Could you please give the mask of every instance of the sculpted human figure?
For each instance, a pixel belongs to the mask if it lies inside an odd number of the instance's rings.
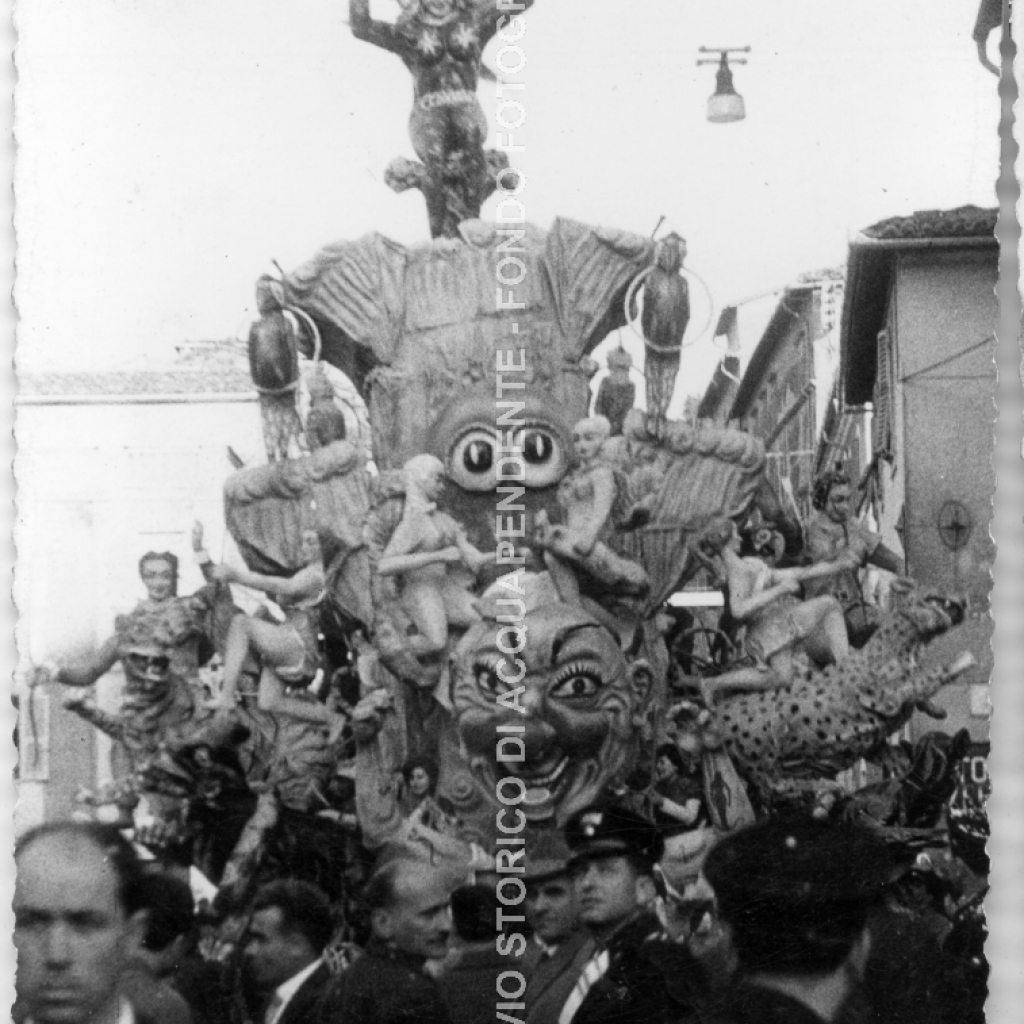
[[[666,413],[672,398],[680,364],[682,343],[690,317],[688,282],[680,274],[687,250],[685,240],[673,232],[658,243],[656,263],[645,281],[642,325],[646,348],[645,363],[647,421],[649,432],[658,437],[662,437],[666,427]]]
[[[632,357],[624,348],[620,347],[609,352],[607,359],[609,374],[602,380],[594,405],[595,415],[603,415],[609,420],[611,436],[622,435],[625,416],[634,406],[636,388],[629,375],[632,364]]]
[[[494,188],[493,170],[482,147],[489,127],[476,93],[484,47],[511,15],[500,11],[492,0],[400,0],[403,10],[394,24],[371,18],[369,0],[350,0],[350,24],[354,37],[399,55],[413,77],[414,104],[408,127],[414,148],[425,167],[427,181],[417,182],[405,160],[392,172],[393,188],[422,187],[427,197],[433,235],[454,233],[460,220],[478,216],[481,203]],[[531,7],[534,0],[524,0],[515,6],[518,13]],[[445,206],[454,204],[454,216],[446,216]],[[450,193],[442,198],[430,192]]]
[[[813,566],[781,569],[774,567],[775,556],[770,535],[762,548],[751,553],[753,557],[741,555],[742,540],[732,520],[722,518],[714,521],[705,529],[699,543],[705,554],[719,555],[724,569],[728,594],[728,608],[734,619],[746,627],[745,647],[759,667],[769,669],[784,685],[792,679],[794,649],[801,646],[815,662],[825,664],[841,661],[850,651],[841,608],[834,597],[827,595],[802,601],[799,596],[803,582],[830,576],[848,569],[850,564],[848,558]]]
[[[449,627],[465,628],[479,620],[468,584],[483,565],[493,559],[493,555],[482,553],[469,542],[463,529],[452,517],[438,510],[436,504],[445,482],[444,464],[433,455],[417,455],[403,465],[405,499],[401,518],[376,566],[378,575],[399,577],[401,605],[418,632],[406,638],[407,645],[417,657],[436,655],[444,651],[448,641]],[[471,576],[457,570],[457,566],[468,570]]]
[[[813,497],[814,509],[808,521],[805,532],[804,554],[814,563],[831,561],[842,555],[848,555],[851,563],[846,571],[817,580],[806,589],[809,596],[832,594],[842,606],[851,640],[854,646],[861,646],[880,621],[881,610],[865,601],[858,576],[858,569],[870,564],[897,575],[903,571],[902,559],[882,543],[882,539],[855,518],[850,507],[850,480],[842,469],[834,469],[821,475],[816,482]]]
[[[91,687],[119,661],[129,655],[123,638],[130,632],[136,644],[140,634],[147,634],[163,649],[173,674],[199,688],[198,668],[213,655],[213,614],[220,601],[228,605],[227,595],[215,585],[208,585],[191,595],[178,597],[178,559],[173,553],[149,551],[139,560],[139,574],[147,595],[128,615],[119,617],[116,631],[95,653],[74,663],[58,664],[52,661],[44,662],[34,674],[33,683],[57,682],[74,687]],[[129,688],[125,696],[131,697],[131,677],[128,673]]]
[[[558,503],[565,513],[566,523],[552,526],[543,511],[536,516],[535,542],[543,549],[545,562],[560,596],[564,601],[579,603],[581,590],[575,569],[582,570],[606,588],[625,595],[639,595],[645,592],[648,582],[642,567],[612,552],[606,541],[614,529],[613,512],[617,499],[617,485],[614,469],[600,454],[611,433],[609,421],[603,415],[580,420],[574,427],[572,435],[576,464],[562,480],[558,490]]]
[[[327,593],[321,546],[317,532],[307,529],[302,536],[303,567],[291,577],[270,576],[223,564],[215,565],[211,570],[212,578],[225,583],[236,583],[261,591],[274,599],[284,614],[284,622],[278,623],[240,613],[232,619],[225,645],[223,683],[216,705],[222,709],[230,709],[236,704],[240,677],[250,656],[258,657],[262,667],[257,702],[261,710],[281,713],[329,728],[333,737],[339,735],[348,719],[317,701],[287,696],[284,685],[304,684],[312,680],[319,667],[319,607]]]

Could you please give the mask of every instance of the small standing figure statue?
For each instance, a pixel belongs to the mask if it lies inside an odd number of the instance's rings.
[[[277,283],[265,275],[257,285],[257,307],[261,317],[251,325],[248,340],[248,351],[251,377],[259,396],[263,432],[268,461],[273,462],[304,454],[306,447],[302,424],[296,402],[299,382],[298,343],[295,331],[283,308]]]
[[[606,542],[614,529],[614,513],[619,495],[614,469],[602,456],[602,447],[610,435],[610,424],[603,415],[578,421],[573,430],[573,445],[577,463],[559,484],[558,501],[566,516],[565,525],[551,525],[542,510],[535,517],[535,542],[544,552],[544,559],[561,600],[570,603],[580,603],[580,587],[575,570],[580,570],[607,591],[624,596],[642,596],[650,586],[643,567],[613,552]]]
[[[484,154],[483,144],[489,127],[476,93],[480,73],[482,51],[508,14],[503,14],[493,0],[400,0],[403,10],[394,24],[371,18],[369,0],[350,0],[350,24],[354,37],[399,55],[414,78],[414,104],[409,126],[413,147],[423,166],[399,158],[385,177],[396,192],[418,186],[426,197],[433,236],[457,237],[458,224],[463,220],[478,217],[481,205],[495,189],[494,174],[509,165],[503,153]],[[535,0],[522,0],[514,7],[518,13],[530,8]]]
[[[645,364],[647,419],[648,432],[659,438],[664,434],[667,410],[671,401],[680,364],[682,342],[690,319],[689,284],[680,274],[687,250],[685,240],[673,232],[657,243],[655,264],[646,278],[641,324],[646,346]]]
[[[493,560],[494,555],[481,552],[470,543],[461,525],[450,516],[438,510],[436,504],[444,484],[445,472],[443,463],[434,455],[422,454],[409,459],[403,466],[405,496],[402,515],[376,566],[377,575],[400,577],[401,605],[418,632],[405,639],[409,649],[418,657],[440,655],[447,647],[449,627],[466,628],[479,620],[469,585],[483,566]]]
[[[594,407],[594,415],[606,417],[610,425],[610,436],[622,436],[624,419],[629,411],[634,407],[636,388],[629,375],[632,364],[632,356],[621,346],[610,351],[607,358],[609,373],[600,384]]]

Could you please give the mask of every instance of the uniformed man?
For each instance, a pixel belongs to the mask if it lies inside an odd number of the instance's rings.
[[[698,1020],[696,1005],[706,990],[701,966],[684,946],[675,944],[662,932],[653,909],[655,897],[654,866],[662,854],[663,843],[656,825],[634,812],[619,807],[594,805],[575,814],[564,829],[571,854],[569,869],[580,910],[580,918],[596,942],[596,953],[587,963],[558,1016],[558,1024],[679,1024]]]
[[[560,833],[551,830],[528,843],[523,876],[526,887],[524,907],[526,919],[533,932],[533,947],[527,955],[526,1024],[557,1024],[559,1015],[585,965],[595,953],[594,939],[580,922],[578,903],[568,869],[570,851]]]
[[[850,824],[820,822],[809,818],[774,818],[728,836],[712,849],[704,863],[704,873],[715,892],[719,914],[728,927],[739,965],[738,980],[713,1019],[734,1024],[823,1024],[843,1020],[863,976],[870,949],[868,917],[889,875],[889,862],[884,846],[870,834]]]

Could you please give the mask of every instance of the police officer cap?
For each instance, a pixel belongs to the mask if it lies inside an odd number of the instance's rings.
[[[565,837],[572,854],[569,863],[569,868],[584,861],[615,856],[631,856],[651,866],[660,861],[664,848],[663,840],[658,828],[653,822],[626,808],[617,806],[591,805],[573,815],[565,827]]]
[[[704,875],[714,890],[723,917],[732,924],[777,924],[781,921],[812,921],[828,915],[860,914],[874,901],[891,874],[891,864],[884,844],[863,829],[849,824],[822,822],[807,818],[773,818],[724,838],[711,850],[704,864]]]

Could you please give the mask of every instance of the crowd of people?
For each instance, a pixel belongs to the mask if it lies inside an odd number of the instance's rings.
[[[240,915],[233,935],[204,923],[187,881],[141,860],[133,844],[111,825],[52,821],[25,834],[16,846],[15,939],[18,956],[16,1024],[484,1024],[757,1024],[857,1024],[919,1022],[959,1024],[983,1020],[984,982],[981,951],[964,930],[927,911],[882,840],[853,824],[777,816],[719,838],[690,860],[690,878],[668,868],[665,827],[621,804],[603,803],[576,812],[563,830],[539,833],[509,859],[515,873],[501,876],[488,867],[456,879],[446,864],[401,852],[380,857],[361,894],[367,933],[338,957],[336,915],[326,895],[310,882],[280,878],[262,886]],[[499,885],[511,877],[522,881],[523,900],[509,899],[519,885]]]

